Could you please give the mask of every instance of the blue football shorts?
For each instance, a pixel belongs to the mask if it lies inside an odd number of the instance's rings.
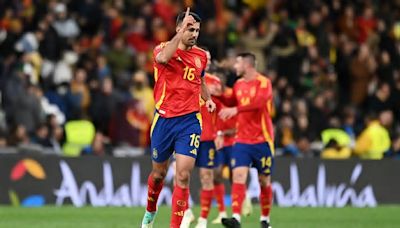
[[[199,152],[197,156],[196,162],[196,166],[199,167],[203,168],[207,168],[211,169],[215,167],[216,163],[216,158],[217,154],[214,141],[201,141],[200,144]]]
[[[258,171],[258,173],[266,175],[271,175],[274,163],[274,159],[272,151],[269,143],[265,142],[266,143],[252,144],[248,144],[238,143],[234,144],[232,151],[231,158],[231,168],[233,169],[237,167],[244,167],[242,166],[251,167],[255,167]]]
[[[162,118],[156,111],[153,121],[150,134],[151,138],[151,146],[152,160],[156,162],[161,163],[169,159],[173,152],[192,157],[196,159],[200,145],[201,125],[201,113],[192,113],[181,116],[169,118]]]

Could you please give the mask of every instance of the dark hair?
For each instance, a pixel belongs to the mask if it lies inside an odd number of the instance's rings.
[[[247,52],[242,52],[244,53],[240,53],[236,56],[239,57],[241,57],[247,59],[250,64],[254,67],[255,67],[256,63],[256,57],[253,53]]]
[[[177,16],[176,23],[177,26],[182,23],[183,20],[185,16],[186,12],[182,12]],[[190,14],[195,20],[197,22],[201,23],[201,19],[199,15],[193,12],[189,12],[189,16]]]

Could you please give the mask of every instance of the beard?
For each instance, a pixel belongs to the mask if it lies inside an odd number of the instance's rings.
[[[193,46],[196,45],[197,41],[197,39],[190,39],[186,41],[185,44],[185,45],[189,46]]]

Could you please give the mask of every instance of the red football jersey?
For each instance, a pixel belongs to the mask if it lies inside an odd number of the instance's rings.
[[[212,99],[216,105],[217,108],[214,112],[210,113],[207,108],[204,101],[201,98],[200,106],[201,104],[202,126],[202,133],[200,139],[200,141],[211,141],[215,139],[217,131],[217,125],[218,111],[220,110],[221,104],[217,99],[213,98]],[[206,73],[204,77],[207,86],[214,85],[220,86],[221,82],[219,78],[213,75]]]
[[[237,123],[237,129],[235,141],[239,143],[256,144],[264,142],[273,143],[274,139],[274,136],[272,120],[270,116],[272,109],[273,101],[271,80],[262,75],[258,75],[255,80],[247,81],[240,79],[235,83],[233,90],[233,98],[238,108]]]
[[[155,59],[158,53],[168,44],[166,43],[162,43],[155,48],[153,53],[154,65],[154,76],[155,80],[154,93],[154,98],[156,103],[155,108],[162,117],[168,118],[185,115],[186,114],[200,111],[201,78],[207,64],[207,59],[205,51],[195,46],[188,50],[177,49],[171,59],[165,64],[156,63]]]

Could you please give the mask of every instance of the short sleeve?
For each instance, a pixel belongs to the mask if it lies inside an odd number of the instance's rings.
[[[153,53],[153,58],[155,59],[156,57],[167,44],[167,42],[163,42],[161,43],[154,48]]]

